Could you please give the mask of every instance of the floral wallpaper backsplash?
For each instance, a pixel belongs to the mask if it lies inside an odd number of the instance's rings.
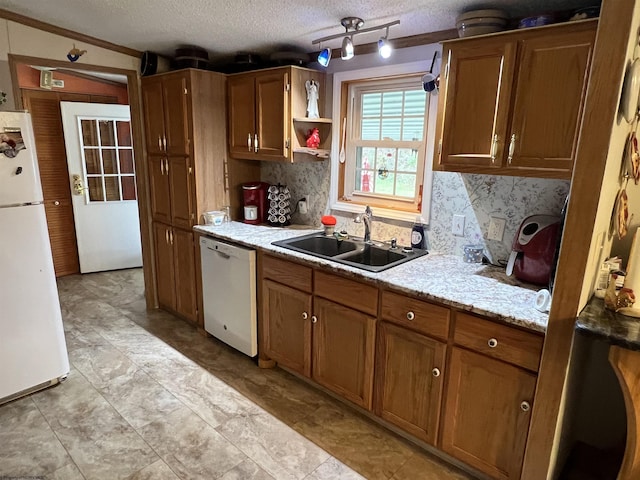
[[[449,172],[434,172],[432,190],[430,220],[426,229],[428,249],[447,254],[462,255],[464,244],[484,244],[487,257],[494,263],[506,260],[511,250],[512,241],[521,223],[527,216],[535,214],[559,215],[569,190],[569,181],[548,179],[467,174]],[[343,229],[354,235],[363,236],[363,225],[352,222],[356,215],[330,210],[328,204],[330,180],[330,161],[294,164],[263,163],[261,172],[262,180],[273,184],[278,182],[288,186],[292,193],[292,204],[307,195],[311,196],[308,214],[293,213],[292,223],[310,225],[320,228],[320,217],[329,212],[338,219],[337,230]],[[395,237],[401,245],[410,244],[411,223],[376,218],[374,208],[374,220],[372,230],[372,239],[385,241]],[[487,240],[486,236],[491,217],[503,218],[507,223],[502,241]],[[453,214],[465,215],[464,236],[455,236],[451,232]]]

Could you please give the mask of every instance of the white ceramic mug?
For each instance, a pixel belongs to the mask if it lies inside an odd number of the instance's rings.
[[[250,205],[244,207],[244,216],[245,220],[257,220],[257,214],[258,208],[259,207]]]

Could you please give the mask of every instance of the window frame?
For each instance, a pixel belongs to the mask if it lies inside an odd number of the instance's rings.
[[[428,70],[429,60],[346,71],[333,73],[333,85],[332,120],[334,127],[334,134],[332,139],[331,164],[330,209],[338,211],[353,213],[362,213],[365,203],[340,199],[339,195],[343,191],[347,175],[346,166],[349,160],[343,164],[339,164],[339,155],[343,121],[346,117],[349,98],[349,83],[379,80],[390,80],[398,77],[425,74]],[[432,171],[435,138],[438,96],[428,93],[425,133],[424,160],[422,180],[421,211],[408,211],[391,208],[375,207],[374,213],[378,217],[413,222],[418,214],[422,216],[425,222],[429,224],[433,172]],[[351,161],[355,163],[353,157],[355,149],[349,152],[352,142],[346,152],[352,156]]]

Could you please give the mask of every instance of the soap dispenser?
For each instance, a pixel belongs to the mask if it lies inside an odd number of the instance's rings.
[[[417,216],[414,224],[412,228],[411,237],[411,247],[417,249],[425,249],[426,247],[425,234],[424,230],[423,219],[421,216]]]

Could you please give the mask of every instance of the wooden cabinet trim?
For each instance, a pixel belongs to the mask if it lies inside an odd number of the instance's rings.
[[[378,288],[358,281],[349,279],[344,277],[316,270],[315,277],[314,294],[368,314],[370,315],[377,316],[378,310]]]
[[[475,316],[460,312],[456,312],[455,316],[454,343],[492,357],[524,368],[534,372],[538,371],[544,338],[540,335],[528,332],[509,326],[500,324]]]
[[[267,278],[275,281],[309,293],[312,291],[312,282],[313,270],[309,267],[293,262],[272,256],[268,255],[262,255],[262,272],[263,278]]]

